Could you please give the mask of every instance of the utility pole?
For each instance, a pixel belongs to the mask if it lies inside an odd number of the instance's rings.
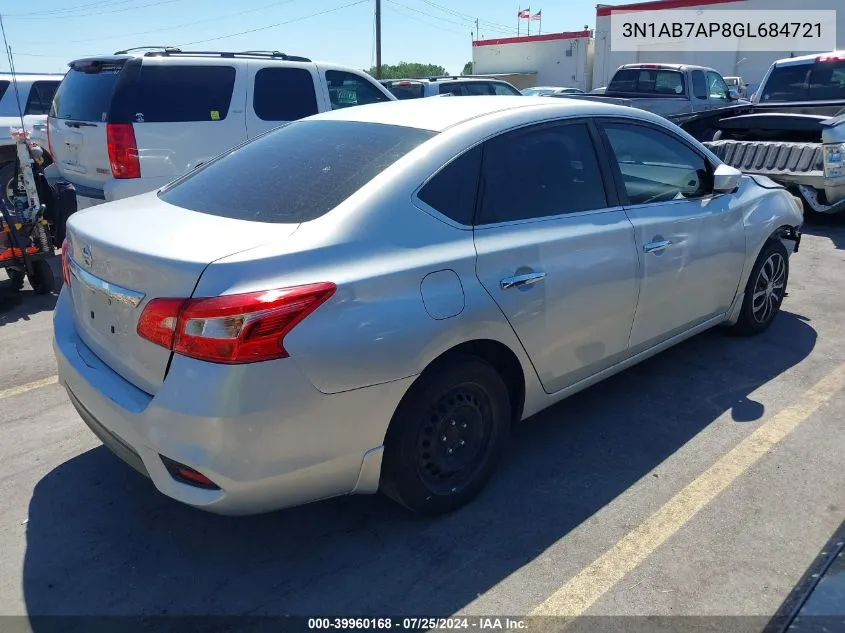
[[[375,8],[376,50],[376,78],[380,80],[382,76],[381,37],[381,0],[375,0]]]

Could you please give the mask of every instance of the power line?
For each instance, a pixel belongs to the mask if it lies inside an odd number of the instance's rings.
[[[154,33],[171,30],[177,30],[197,25],[218,21],[259,11],[290,3],[297,0],[279,0],[269,4],[224,15],[206,19],[189,22],[176,25],[158,28],[144,31],[97,38],[97,41],[105,40],[124,39]],[[66,40],[59,43],[52,43],[56,46],[63,46],[70,43],[89,43],[91,38],[76,40]]]
[[[512,27],[499,23],[481,19],[471,15],[457,11],[448,7],[443,6],[430,0],[419,0],[422,2],[430,6],[465,20],[472,24],[476,24],[476,19],[480,25],[490,30],[497,28],[504,30],[499,32],[514,32],[517,30]]]
[[[105,5],[122,5],[138,1],[136,0],[118,0],[113,2],[110,0],[96,0],[98,1],[85,4],[62,8],[31,12],[6,14],[6,17],[20,17],[44,15],[52,15],[77,11]]]
[[[132,11],[140,9],[183,1],[184,0],[154,0],[156,1],[144,4],[106,11],[94,11],[90,13],[72,13],[58,15],[25,17],[20,17],[16,20],[27,21],[33,21],[54,20],[58,18],[66,19],[75,18],[81,18]]]
[[[356,1],[339,6],[335,8],[289,20],[242,31],[205,39],[179,44],[179,46],[185,46],[214,41],[270,29],[330,13],[346,8],[357,5],[370,2],[370,0],[356,0]]]
[[[458,34],[464,35],[465,33],[449,27],[445,27],[439,24],[433,23],[419,17],[411,13],[407,13],[406,11],[399,8],[399,5],[392,0],[388,0],[389,3],[396,6],[389,6],[390,10],[397,13],[396,14],[415,21],[419,23],[439,30],[443,30]]]
[[[406,9],[434,19],[439,20],[464,27],[469,28],[468,24],[464,22],[459,22],[451,19],[425,12],[393,0],[387,0],[391,3],[405,8]],[[493,31],[497,30],[488,27],[487,30]],[[476,19],[472,19],[472,24],[474,25]]]

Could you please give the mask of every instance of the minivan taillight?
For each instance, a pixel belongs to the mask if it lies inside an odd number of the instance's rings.
[[[150,300],[142,313],[136,330],[139,336],[181,355],[217,363],[232,364],[249,363],[289,357],[284,345],[284,338],[289,332],[335,293],[337,285],[327,282],[272,290],[207,298],[163,298]]]
[[[141,173],[137,144],[132,124],[124,123],[119,124],[107,123],[107,141],[108,153],[113,177],[117,179],[124,179],[141,178]]]

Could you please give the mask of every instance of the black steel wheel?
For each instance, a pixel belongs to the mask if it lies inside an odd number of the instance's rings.
[[[785,246],[777,239],[771,239],[764,246],[749,276],[740,316],[735,328],[738,333],[750,335],[761,333],[769,327],[778,313],[786,293],[789,269],[789,257]]]
[[[55,281],[52,269],[47,260],[43,259],[39,259],[32,262],[33,274],[28,275],[29,282],[36,294],[48,294],[53,291],[55,285]]]
[[[414,511],[422,514],[433,515],[451,511],[467,503],[479,493],[493,473],[510,431],[510,403],[507,388],[498,372],[482,359],[461,355],[447,366],[436,368],[420,377],[398,407],[387,434],[382,472],[381,488],[390,497]]]

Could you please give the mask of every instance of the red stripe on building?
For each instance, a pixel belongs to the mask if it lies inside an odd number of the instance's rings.
[[[746,0],[658,0],[654,1],[612,6],[602,5],[596,6],[596,16],[610,16],[612,11],[621,11],[625,12],[632,11],[659,10],[679,9],[738,2],[743,2]]]
[[[484,46],[508,44],[537,42],[572,39],[591,37],[591,31],[585,30],[586,31],[556,33],[540,35],[483,40],[474,41],[472,46]]]

